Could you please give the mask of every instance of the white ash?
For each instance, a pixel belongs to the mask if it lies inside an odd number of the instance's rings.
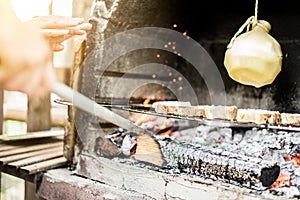
[[[297,168],[296,169],[295,171],[294,169],[294,174],[300,178],[300,167],[299,167]],[[300,179],[299,182],[300,184]]]
[[[132,135],[126,135],[123,140],[121,147],[122,153],[127,156],[130,156],[131,154],[131,150],[133,147],[133,141],[137,140],[135,139],[137,138],[130,136]]]
[[[179,131],[173,134],[174,138],[180,141],[208,147],[209,148],[220,149],[224,151],[228,151],[237,153],[248,156],[260,158],[267,160],[278,161],[281,168],[281,173],[284,173],[290,176],[290,186],[282,186],[269,189],[269,192],[287,197],[300,197],[300,167],[295,168],[291,161],[285,161],[284,154],[293,155],[300,152],[300,137],[298,132],[275,131],[271,130],[254,128],[250,130],[234,130],[230,128],[220,128],[205,126],[202,125],[195,128]]]
[[[300,195],[299,189],[298,188],[294,186],[289,186],[291,187],[286,187],[276,188],[272,189],[271,193],[282,196],[287,196],[285,197],[292,198],[299,197]]]

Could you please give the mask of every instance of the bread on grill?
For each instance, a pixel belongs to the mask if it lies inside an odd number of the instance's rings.
[[[194,116],[200,117],[204,117],[204,108],[196,106],[193,106],[189,103],[191,102],[177,101],[160,101],[158,102],[154,102],[152,105],[152,106],[155,110],[157,113],[168,114],[176,115],[181,116],[196,117]]]
[[[199,117],[209,119],[219,119],[235,121],[237,112],[237,107],[235,106],[225,106],[217,105],[219,106],[211,105],[203,105],[193,106],[189,103],[191,102],[171,101],[159,101],[161,102],[156,102],[152,104],[153,109],[154,108],[157,113],[170,114],[181,116],[195,117]]]
[[[281,123],[282,125],[291,126],[300,126],[300,114],[292,113],[283,113],[279,114],[281,115]]]
[[[281,113],[278,111],[267,110],[263,109],[245,108],[239,108],[236,106],[212,105],[197,105],[193,106],[190,102],[184,101],[160,101],[152,104],[152,106],[157,113],[168,114],[180,116],[194,117],[198,117],[206,119],[219,119],[224,120],[235,121],[241,123],[271,124],[272,125],[295,126],[300,126],[300,114],[294,113]]]
[[[281,117],[279,112],[277,111],[273,111],[261,109],[251,109],[249,108],[245,109],[239,108],[237,111],[236,121],[244,123],[251,122],[258,124],[280,124],[281,120]]]
[[[237,110],[238,110],[237,106],[233,106],[215,105],[206,105],[204,106],[197,106],[199,107],[203,107],[205,112],[205,118],[208,119],[219,119],[232,121],[236,120]]]

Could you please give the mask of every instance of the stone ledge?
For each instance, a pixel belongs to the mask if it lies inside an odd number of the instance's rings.
[[[138,193],[120,189],[98,182],[75,175],[69,169],[64,168],[62,169],[54,169],[49,171],[43,175],[42,181],[39,187],[38,191],[38,195],[43,198],[49,200],[66,200],[70,199],[75,200],[87,200],[120,199],[130,199],[134,200],[147,199],[153,199],[146,196]]]

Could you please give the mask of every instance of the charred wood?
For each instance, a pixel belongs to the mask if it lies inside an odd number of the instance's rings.
[[[168,164],[168,167],[175,168],[182,172],[204,176],[219,179],[233,181],[240,184],[258,189],[270,186],[277,178],[280,172],[280,168],[277,162],[267,160],[263,160],[259,158],[251,157],[230,152],[219,149],[205,148],[205,147],[188,144],[165,138],[157,140],[159,144],[164,158]]]

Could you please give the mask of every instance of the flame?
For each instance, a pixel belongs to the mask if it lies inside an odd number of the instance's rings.
[[[157,118],[156,116],[152,116],[144,114],[135,113],[135,114],[131,117],[135,119],[132,119],[136,125],[141,126],[141,125],[150,121],[152,121],[156,118]],[[149,96],[148,98],[146,98],[143,102],[143,106],[147,107],[151,107],[152,105],[151,103],[150,105],[151,99]]]
[[[163,132],[159,133],[160,136],[171,136],[174,130],[172,128],[170,129],[169,129]]]
[[[139,126],[143,126],[161,136],[172,136],[172,133],[178,129],[178,126],[174,126],[174,123],[175,119],[171,118],[164,119],[164,118],[157,116],[148,115],[146,114],[135,113],[131,115],[131,119],[134,123],[135,124]],[[143,106],[151,107],[152,106],[151,101],[154,100],[150,98],[146,98],[143,102]],[[156,93],[162,92],[159,90]],[[158,101],[160,100],[155,100]]]
[[[143,105],[146,106],[151,106],[150,102],[151,100],[152,99],[148,97],[148,98],[144,100]]]
[[[158,131],[158,135],[163,136],[172,136],[172,133],[179,127],[171,126],[170,127],[170,123],[172,126],[172,122],[174,122],[174,119],[170,118],[169,118],[165,121],[164,122],[160,127],[158,127],[157,133]]]
[[[175,119],[169,118],[161,125],[160,129],[162,130],[167,128],[168,126],[168,124],[172,123],[174,120]]]
[[[153,117],[148,115],[143,114],[136,120],[135,124],[139,126],[140,126],[144,123],[151,121]]]

